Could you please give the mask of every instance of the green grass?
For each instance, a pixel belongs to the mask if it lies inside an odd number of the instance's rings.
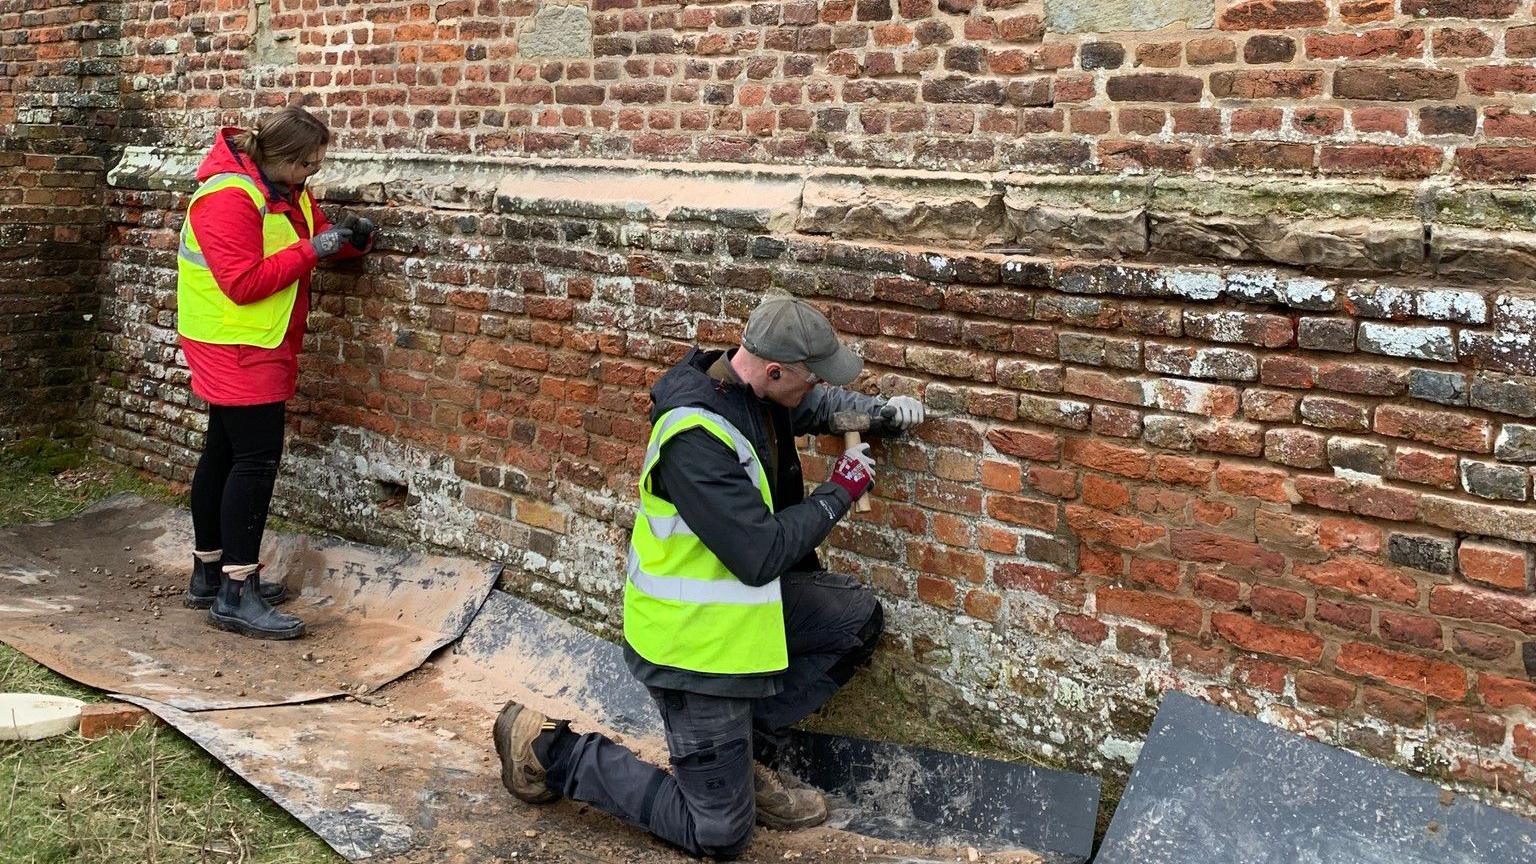
[[[311,864],[342,861],[317,836],[182,735],[156,723],[89,742],[74,733],[34,742],[0,741],[0,864],[44,864],[48,862],[165,862],[260,862],[264,864]],[[50,446],[30,443],[0,452],[0,525],[64,517],[112,494],[129,491],[180,504],[180,496],[125,469]],[[73,683],[6,646],[0,644],[0,692],[40,692],[102,702],[102,693]]]
[[[62,450],[54,442],[22,441],[0,451],[0,525],[5,525],[62,518],[79,511],[94,502],[118,493],[132,492],[179,506],[186,506],[185,494],[178,494],[165,485],[144,479],[134,472],[76,451]]]

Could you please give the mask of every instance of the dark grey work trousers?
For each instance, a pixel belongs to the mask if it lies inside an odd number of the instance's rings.
[[[644,762],[626,748],[597,733],[584,734],[547,770],[546,785],[568,798],[588,803],[642,828],[694,855],[731,859],[747,847],[755,822],[753,758],[771,763],[790,726],[820,708],[873,653],[884,621],[878,600],[853,578],[824,571],[785,574],[781,579],[789,663],[780,695],[755,699],[729,698],[661,688],[650,688],[662,716],[673,773]]]

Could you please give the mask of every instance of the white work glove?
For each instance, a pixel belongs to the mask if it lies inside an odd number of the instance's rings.
[[[923,422],[925,415],[924,406],[920,400],[909,396],[896,396],[881,406],[879,414],[887,427],[904,431],[911,429]]]

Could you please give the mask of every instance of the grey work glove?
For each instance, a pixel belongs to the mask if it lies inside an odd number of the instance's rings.
[[[336,223],[337,227],[346,229],[351,232],[351,245],[359,251],[367,251],[375,227],[369,218],[348,214]]]
[[[342,244],[352,242],[352,230],[339,226],[332,227],[314,236],[310,242],[318,258],[323,259],[333,256],[341,250]]]
[[[897,396],[879,406],[875,419],[877,430],[888,432],[905,432],[922,423],[925,417],[924,406],[920,400],[909,396]]]

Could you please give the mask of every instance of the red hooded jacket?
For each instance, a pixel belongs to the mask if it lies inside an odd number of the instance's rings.
[[[200,198],[188,215],[210,270],[219,288],[235,303],[243,305],[267,298],[298,280],[298,294],[284,340],[271,350],[249,345],[219,345],[180,337],[181,345],[191,371],[192,392],[209,403],[224,406],[246,406],[286,401],[295,395],[299,356],[305,334],[311,273],[319,261],[309,241],[310,233],[298,204],[300,189],[280,198],[248,155],[237,150],[229,140],[242,130],[223,128],[196,174],[199,184],[220,173],[242,173],[251,177],[267,196],[270,212],[286,214],[301,240],[270,257],[264,257],[262,217],[247,194],[238,188],[228,188]],[[316,234],[332,225],[317,205],[313,210]],[[346,244],[331,261],[354,257],[362,253]]]

